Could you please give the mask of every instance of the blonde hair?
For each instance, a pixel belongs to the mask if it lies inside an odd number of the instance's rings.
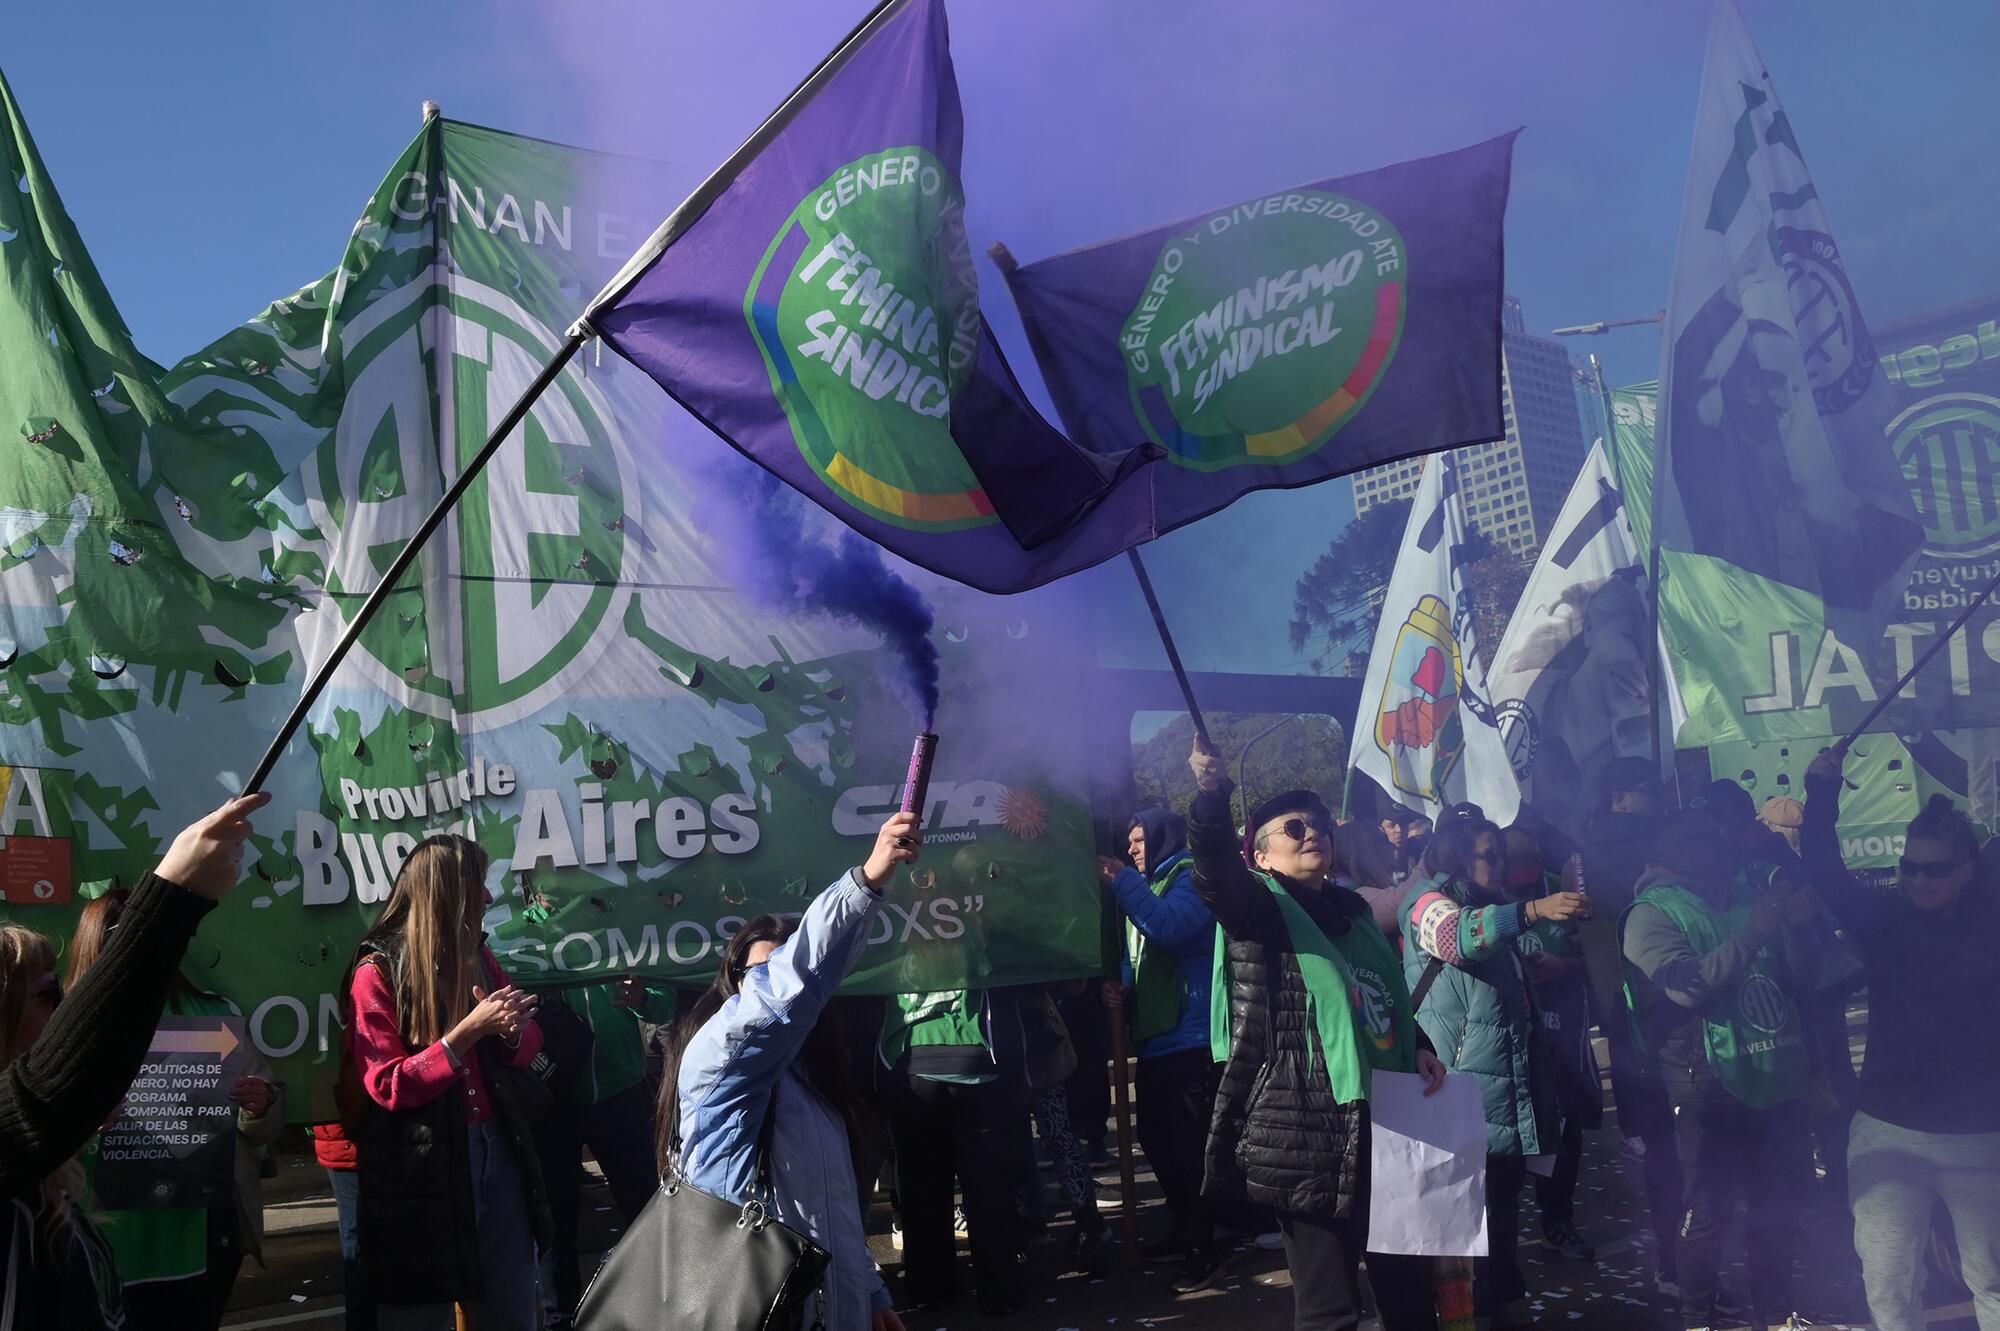
[[[412,1048],[424,1048],[441,1038],[473,1007],[472,987],[486,980],[480,968],[482,923],[486,902],[484,882],[489,861],[485,852],[469,839],[455,834],[429,837],[412,850],[398,874],[389,900],[369,936],[374,939],[400,937],[402,963],[392,978],[401,1035]]]
[[[0,923],[0,1067],[5,1067],[27,1050],[13,1047],[23,1011],[35,995],[35,981],[55,971],[55,950],[46,937],[19,924]],[[72,1225],[77,1214],[75,1199],[84,1196],[84,1177],[80,1165],[71,1158],[40,1181],[39,1190],[43,1205],[43,1223],[52,1233],[57,1227]]]

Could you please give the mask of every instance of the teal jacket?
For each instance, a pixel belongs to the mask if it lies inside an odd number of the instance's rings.
[[[1398,915],[1405,941],[1404,967],[1413,995],[1432,957],[1445,962],[1416,1017],[1448,1071],[1474,1076],[1481,1084],[1490,1156],[1529,1156],[1555,1152],[1560,1141],[1549,1098],[1536,1095],[1536,1072],[1531,1065],[1536,1014],[1515,941],[1523,928],[1524,906],[1520,903],[1480,904],[1466,885],[1442,876],[1412,882],[1405,894]]]

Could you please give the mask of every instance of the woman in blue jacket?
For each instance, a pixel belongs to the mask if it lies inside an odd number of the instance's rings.
[[[868,1250],[851,1150],[857,1102],[828,1003],[861,954],[885,884],[897,864],[916,862],[919,840],[916,814],[896,814],[885,823],[866,862],[823,890],[796,924],[767,915],[747,922],[730,940],[713,984],[676,1028],[669,1046],[659,1114],[662,1163],[677,1149],[683,1174],[696,1188],[738,1203],[754,1191],[757,1146],[767,1113],[773,1115],[770,1162],[772,1215],[811,1237],[833,1257],[819,1293],[826,1331],[904,1331]]]

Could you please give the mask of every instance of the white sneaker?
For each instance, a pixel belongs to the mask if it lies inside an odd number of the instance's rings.
[[[1640,1138],[1632,1137],[1623,1139],[1622,1148],[1625,1157],[1635,1162],[1642,1163],[1646,1160],[1647,1154],[1644,1141]]]
[[[1284,1245],[1282,1232],[1269,1232],[1257,1236],[1254,1241],[1256,1247],[1261,1250],[1268,1251],[1275,1251],[1282,1250]]]

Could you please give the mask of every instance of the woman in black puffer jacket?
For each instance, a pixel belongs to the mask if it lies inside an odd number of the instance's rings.
[[[1351,1327],[1360,1317],[1355,1275],[1368,1237],[1370,1127],[1365,1096],[1341,1101],[1319,1052],[1297,940],[1272,884],[1280,884],[1344,958],[1356,983],[1376,997],[1371,1013],[1356,1015],[1357,1029],[1371,1020],[1370,1039],[1400,1047],[1417,1041],[1416,1068],[1434,1091],[1445,1075],[1412,1020],[1399,1029],[1383,1014],[1408,1008],[1403,978],[1364,898],[1329,878],[1334,865],[1331,815],[1312,791],[1293,791],[1267,799],[1250,814],[1250,865],[1235,831],[1226,766],[1198,742],[1190,761],[1200,788],[1187,813],[1187,835],[1195,890],[1211,908],[1222,930],[1229,1011],[1229,1052],[1222,1071],[1206,1154],[1205,1194],[1218,1199],[1241,1197],[1277,1210],[1294,1290],[1298,1331]],[[1370,1276],[1385,1331],[1435,1325],[1429,1259],[1370,1254]],[[1369,976],[1358,958],[1380,957]]]

